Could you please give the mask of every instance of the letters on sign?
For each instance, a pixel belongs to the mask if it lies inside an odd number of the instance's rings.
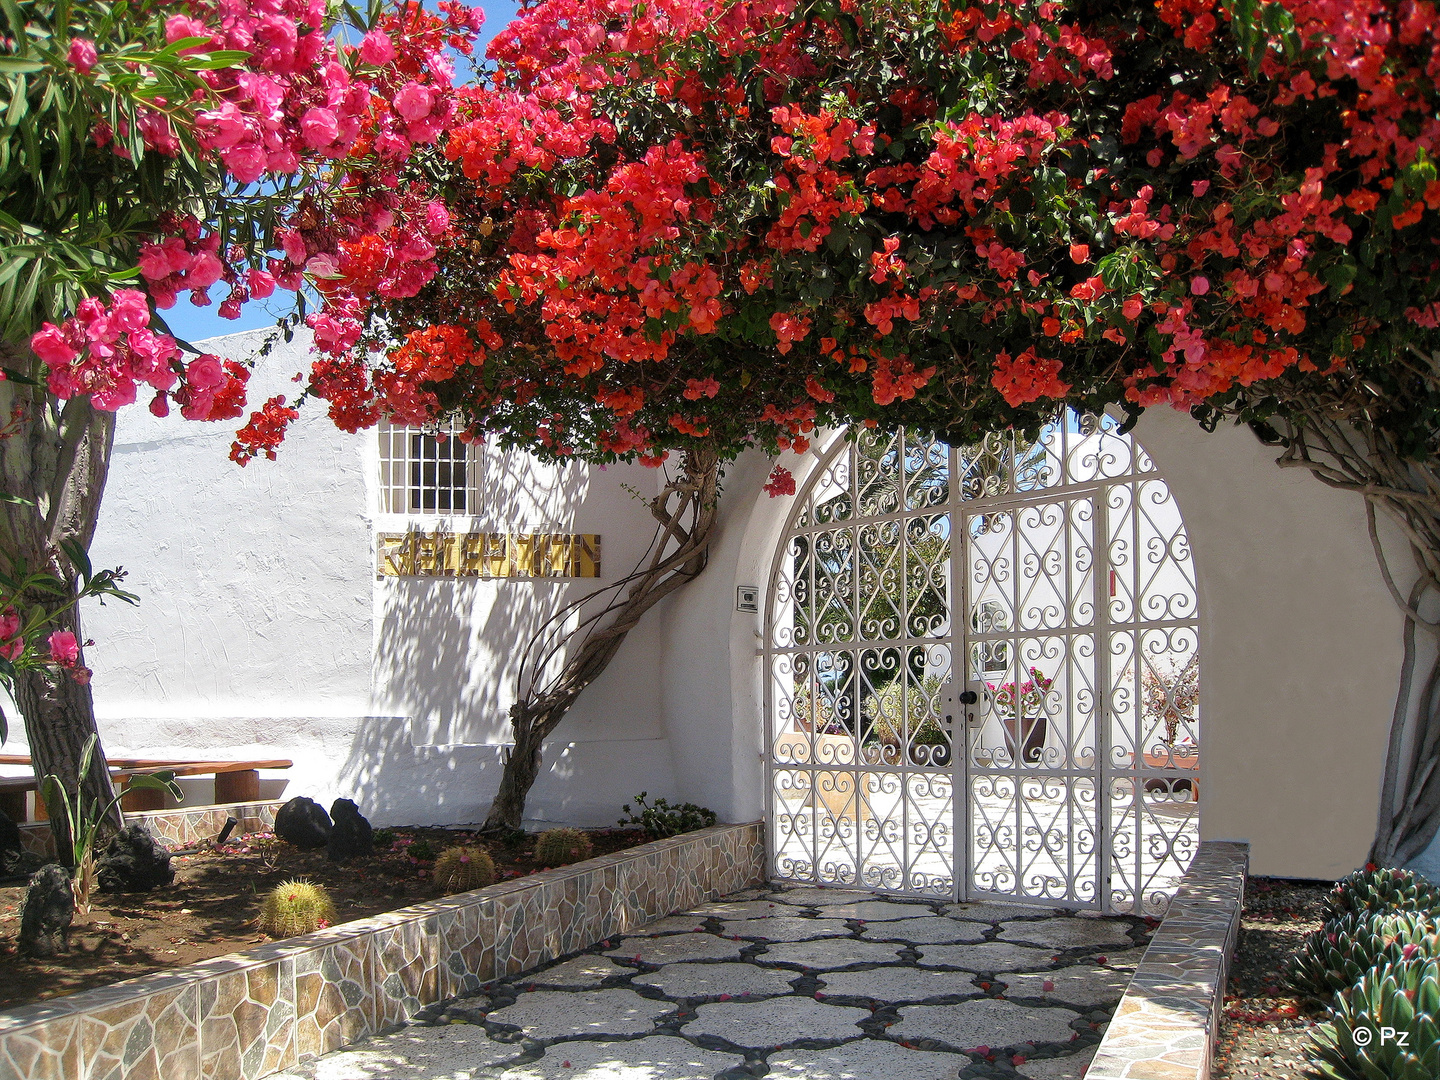
[[[562,577],[593,578],[600,577],[600,535],[592,534],[449,533],[412,530],[405,533],[380,533],[377,537],[377,574],[383,576],[460,577],[500,578],[509,577],[532,578]]]

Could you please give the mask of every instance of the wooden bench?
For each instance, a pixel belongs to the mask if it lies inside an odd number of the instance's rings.
[[[186,759],[109,758],[112,781],[127,789],[129,776],[168,769],[178,777],[211,775],[215,777],[215,804],[259,802],[259,769],[289,769],[294,763],[288,759],[237,761],[210,761]],[[28,793],[35,792],[35,820],[45,820],[48,815],[38,791],[40,785],[33,776],[0,778],[0,806],[13,821],[22,822],[29,819],[26,806]],[[164,809],[165,793],[154,789],[138,789],[124,793],[121,807],[128,812]],[[29,755],[0,755],[0,765],[32,765]]]

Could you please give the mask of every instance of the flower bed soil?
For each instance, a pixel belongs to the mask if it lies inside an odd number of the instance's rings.
[[[334,898],[341,921],[365,918],[439,896],[431,878],[434,855],[456,843],[481,843],[495,859],[498,881],[545,869],[533,859],[533,834],[510,844],[492,840],[478,841],[468,832],[435,828],[405,828],[381,831],[376,855],[342,864],[329,861],[323,849],[307,853],[264,833],[242,836],[217,849],[207,844],[197,853],[174,856],[175,884],[150,893],[94,894],[89,916],[76,915],[68,954],[41,961],[19,955],[16,945],[25,886],[22,881],[0,888],[0,1009],[7,1009],[239,951],[271,940],[255,927],[262,895],[276,885],[299,876],[325,886]],[[640,829],[589,830],[595,855],[608,854],[649,841]]]
[[[1330,882],[1254,877],[1247,884],[1240,934],[1230,973],[1212,1076],[1216,1080],[1295,1080],[1306,1076],[1310,1029],[1325,1019],[1325,1009],[1297,998],[1284,982],[1285,960],[1296,950],[1305,934],[1324,925],[1324,897],[1334,884]]]

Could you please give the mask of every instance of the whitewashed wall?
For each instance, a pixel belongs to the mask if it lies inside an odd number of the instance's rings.
[[[97,565],[125,564],[143,605],[89,610],[101,727],[115,752],[283,756],[297,761],[285,778],[285,794],[356,797],[378,822],[472,822],[483,816],[497,779],[519,646],[542,614],[586,582],[375,580],[373,530],[394,528],[394,519],[375,520],[377,460],[373,435],[344,436],[314,409],[294,429],[276,463],[257,461],[242,471],[227,460],[233,424],[197,425],[125,412],[94,557]],[[1155,409],[1134,432],[1166,477],[1185,519],[1195,553],[1200,595],[1204,733],[1201,827],[1203,837],[1250,840],[1254,872],[1331,878],[1362,862],[1373,831],[1380,774],[1400,656],[1400,621],[1379,577],[1358,500],[1273,463],[1274,454],[1243,428],[1204,434],[1187,416]],[[534,820],[606,823],[637,790],[704,803],[732,821],[764,814],[759,616],[735,611],[736,584],[765,585],[790,502],[761,493],[771,462],[751,453],[727,469],[718,539],[706,575],[652,612],[558,733],[530,806]],[[601,533],[607,582],[629,569],[652,533],[648,514],[629,490],[654,492],[657,476],[638,467],[553,471],[488,452],[486,497],[475,526]],[[298,344],[269,358],[251,400],[284,390],[305,359]],[[231,356],[248,353],[261,337],[251,333],[211,343]],[[801,482],[816,458],[786,456]]]
[[[656,473],[639,467],[554,470],[485,450],[480,513],[452,524],[503,530],[559,529],[602,534],[601,581],[376,579],[373,530],[404,529],[404,518],[375,516],[378,457],[374,432],[345,436],[310,402],[273,462],[258,459],[242,470],[227,459],[236,422],[196,424],[131,409],[121,414],[108,491],[92,556],[96,566],[124,565],[141,605],[89,607],[86,626],[97,643],[89,652],[101,729],[112,753],[292,758],[296,767],[272,776],[268,790],[318,798],[354,797],[377,823],[466,823],[482,819],[498,780],[519,649],[543,616],[572,595],[624,575],[644,550],[654,526],[641,501],[624,488],[654,493]],[[558,734],[529,807],[535,819],[611,824],[637,791],[674,795],[674,780],[655,671],[659,624],[653,620],[631,635],[613,668],[586,694]],[[251,383],[251,404],[294,389],[288,378],[306,364],[299,340],[266,358]],[[256,332],[210,341],[207,347],[235,358],[251,354],[266,335]]]

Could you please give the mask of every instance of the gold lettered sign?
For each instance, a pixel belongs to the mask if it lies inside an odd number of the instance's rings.
[[[381,533],[377,535],[377,576],[403,577],[562,578],[598,578],[600,574],[601,539],[598,534],[453,532],[412,530],[405,533]]]

